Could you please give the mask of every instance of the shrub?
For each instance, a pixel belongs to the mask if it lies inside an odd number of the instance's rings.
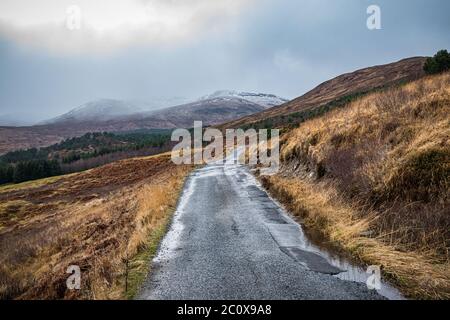
[[[424,71],[428,74],[435,74],[439,73],[444,72],[450,69],[450,55],[448,51],[446,50],[440,50],[439,53],[438,51],[434,57],[429,57],[424,65]]]

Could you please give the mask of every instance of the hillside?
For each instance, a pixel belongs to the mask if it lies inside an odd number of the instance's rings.
[[[138,113],[143,112],[143,106],[136,103],[110,99],[100,99],[102,100],[91,101],[68,112],[60,116],[43,122],[42,124],[71,123],[90,121],[103,122]]]
[[[361,93],[369,92],[377,88],[388,87],[395,84],[416,79],[424,75],[423,66],[426,60],[424,57],[415,57],[388,64],[366,68],[342,75],[323,83],[300,97],[279,106],[274,107],[257,114],[249,116],[221,125],[220,128],[231,128],[248,127],[263,122],[276,126],[284,125],[294,121],[296,117],[302,117],[301,112],[312,111],[331,102],[348,97],[350,98]]]
[[[50,178],[9,186],[0,187],[0,269],[0,299],[122,299],[133,296],[148,271],[148,263],[165,231],[177,201],[184,179],[192,168],[188,166],[177,166],[172,163],[168,154],[121,161],[81,173]],[[82,290],[66,291],[67,265],[79,265],[83,273]]]
[[[80,137],[71,138],[47,147],[13,151],[0,156],[0,185],[6,183],[15,183],[54,176],[67,173],[78,172],[123,159],[141,156],[147,156],[169,151],[174,144],[170,141],[171,130],[142,130],[141,131],[118,134],[108,133],[88,133]]]
[[[263,110],[263,106],[238,97],[218,97],[169,108],[144,114],[141,119],[136,120],[139,127],[148,126],[147,122],[157,122],[152,126],[164,124],[169,128],[189,128],[193,126],[194,121],[203,121],[204,125],[207,126],[225,122],[229,119],[234,119],[239,118],[245,115],[254,114]]]
[[[222,114],[226,111],[233,113],[233,110],[227,110],[229,102],[236,104],[248,102],[259,105],[264,108],[257,108],[256,111],[260,111],[265,108],[281,105],[289,100],[285,99],[272,94],[244,92],[225,90],[221,90],[202,97],[196,101],[177,104],[174,102],[182,100],[177,98],[147,102],[139,102],[110,99],[100,99],[86,103],[60,116],[39,123],[39,125],[60,124],[77,124],[89,122],[101,123],[106,122],[117,122],[123,120],[128,120],[145,119],[152,116],[157,118],[164,115],[164,119],[158,119],[162,121],[174,122],[175,120],[170,118],[170,114],[183,112],[184,118],[188,114],[182,110],[183,108],[191,112],[199,111],[217,107],[211,105],[211,100],[215,103],[222,103],[224,109],[222,113],[219,106],[217,112]],[[247,110],[244,105],[241,111],[235,114],[239,117],[247,114],[254,110]]]
[[[283,135],[281,152],[282,160],[282,172],[276,176],[263,178],[264,185],[311,229],[319,232],[330,244],[350,253],[366,264],[382,264],[384,273],[394,281],[408,296],[423,298],[450,298],[450,284],[449,248],[450,230],[450,73],[420,79],[399,87],[394,87],[359,98],[343,107],[306,122]]]

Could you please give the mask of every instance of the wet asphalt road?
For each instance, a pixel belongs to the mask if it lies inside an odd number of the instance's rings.
[[[171,227],[163,241],[156,257],[152,263],[152,271],[141,290],[138,299],[269,299],[382,299],[377,293],[366,288],[365,284],[342,280],[332,275],[343,271],[333,266],[318,254],[304,250],[305,239],[300,226],[282,213],[280,208],[257,185],[255,180],[246,167],[240,166],[215,166],[211,165],[195,171],[187,181]]]

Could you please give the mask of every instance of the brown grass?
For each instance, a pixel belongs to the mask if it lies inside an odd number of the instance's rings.
[[[135,292],[138,285],[135,278],[136,271],[147,274],[149,254],[145,255],[147,259],[137,263],[135,258],[157,244],[174,208],[185,177],[192,168],[187,166],[176,166],[170,162],[170,155],[151,157],[121,161],[82,173],[60,178],[47,184],[36,183],[26,188],[0,190],[0,225],[0,298],[7,299],[118,299],[131,297],[130,291]],[[68,265],[80,265],[82,276],[82,288],[78,291],[71,291],[66,288],[67,270]]]
[[[288,209],[307,227],[319,232],[328,241],[329,245],[350,254],[363,263],[370,265],[381,265],[384,274],[408,296],[414,298],[445,299],[450,298],[450,282],[449,263],[442,263],[423,253],[401,250],[395,241],[389,241],[396,233],[381,235],[371,234],[372,226],[379,218],[376,212],[365,212],[365,217],[361,219],[361,206],[342,201],[342,197],[333,185],[289,177],[273,176],[263,178],[264,186],[270,190],[271,194],[287,205]]]
[[[400,87],[369,95],[350,104],[345,108],[307,122],[283,137],[281,154],[284,167],[284,175],[265,179],[266,185],[277,195],[283,197],[294,212],[303,217],[308,225],[319,229],[325,236],[369,263],[380,263],[408,294],[415,297],[450,298],[450,286],[449,250],[450,242],[450,144],[450,73],[422,79]]]

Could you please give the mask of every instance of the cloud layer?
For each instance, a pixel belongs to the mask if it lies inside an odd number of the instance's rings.
[[[219,29],[222,23],[237,16],[252,0],[216,0],[212,1],[198,0],[98,0],[94,1],[84,0],[41,0],[37,1],[17,0],[1,0],[0,5],[0,34],[4,37],[23,44],[45,48],[57,53],[86,53],[104,52],[139,45],[169,45],[190,39],[212,29]]]

